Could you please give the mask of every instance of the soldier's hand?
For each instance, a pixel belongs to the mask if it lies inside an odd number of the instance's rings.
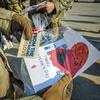
[[[52,2],[46,2],[45,4],[38,7],[37,7],[36,11],[37,9],[37,11],[42,10],[47,14],[51,13],[54,9],[54,3]]]
[[[30,40],[32,37],[32,26],[30,20],[24,16],[16,13],[17,14],[14,14],[12,18],[12,22],[11,27],[12,33],[14,32],[18,33],[16,32],[23,30],[25,35],[25,39],[28,40]],[[16,36],[16,38],[17,38],[17,37]]]

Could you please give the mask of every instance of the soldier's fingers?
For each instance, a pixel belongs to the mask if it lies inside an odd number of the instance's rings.
[[[45,8],[45,5],[44,5],[37,7],[36,10],[38,11]]]

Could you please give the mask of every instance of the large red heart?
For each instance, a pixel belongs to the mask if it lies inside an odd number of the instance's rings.
[[[58,67],[60,69],[65,73],[66,73],[70,72],[72,76],[73,77],[80,68],[84,66],[83,65],[86,63],[89,53],[89,52],[88,48],[86,44],[82,42],[79,42],[73,46],[70,50],[62,48],[58,48],[58,49],[52,51],[51,54],[51,60],[54,66]],[[61,60],[63,61],[61,63],[60,59]],[[59,57],[56,55],[60,55]],[[58,58],[60,57],[61,59]]]

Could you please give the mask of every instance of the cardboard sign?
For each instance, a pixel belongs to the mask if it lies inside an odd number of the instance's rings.
[[[34,35],[32,39],[32,40],[27,41],[29,40],[25,40],[24,35],[22,37],[19,48],[17,56],[20,57],[31,57],[36,58],[37,56],[38,51],[40,43],[41,32],[38,32],[34,33]]]

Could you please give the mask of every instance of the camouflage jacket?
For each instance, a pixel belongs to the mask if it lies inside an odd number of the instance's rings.
[[[0,0],[0,6],[1,8],[5,8],[9,10],[15,11],[16,12],[20,12],[22,8],[23,9],[26,5],[27,6],[29,2],[28,0]]]
[[[6,33],[7,37],[9,37],[10,30],[11,26],[10,28],[11,24],[12,17],[15,13],[15,12],[7,10],[3,8],[0,8],[0,33],[2,31]]]
[[[27,0],[0,0],[0,32],[1,30],[5,31],[3,30],[8,31],[5,33],[9,33],[10,31],[10,25],[12,17],[12,15],[15,13],[13,12],[17,12],[19,13],[25,6],[29,5],[30,2],[30,5],[34,5],[44,1],[45,0],[29,0],[31,1]],[[53,2],[55,6],[55,13],[53,13],[51,17],[50,16],[53,27],[59,26],[61,24],[59,24],[65,13],[65,11],[66,11],[72,7],[73,0],[47,0]],[[4,9],[1,8],[5,8],[7,9],[12,11],[7,11]]]
[[[64,15],[65,11],[66,11],[72,7],[72,4],[74,0],[48,0],[46,1],[50,1],[54,3],[56,12],[53,14],[51,20],[52,18],[52,23],[55,23],[53,24],[58,25],[59,22]],[[45,1],[47,0],[0,0],[0,7],[4,7],[10,10],[12,10],[16,12],[20,12],[21,10],[22,9],[30,4],[31,5],[37,4],[41,2]]]
[[[20,4],[22,4],[21,1],[20,2],[18,0],[0,0],[0,31],[2,31],[5,32],[9,38],[9,33],[10,33],[10,25],[11,25],[12,16],[14,15],[15,12],[18,12],[21,9],[20,7],[21,7]],[[6,9],[3,8],[6,8]],[[13,10],[11,11],[11,10]],[[6,9],[7,9],[7,10]]]

